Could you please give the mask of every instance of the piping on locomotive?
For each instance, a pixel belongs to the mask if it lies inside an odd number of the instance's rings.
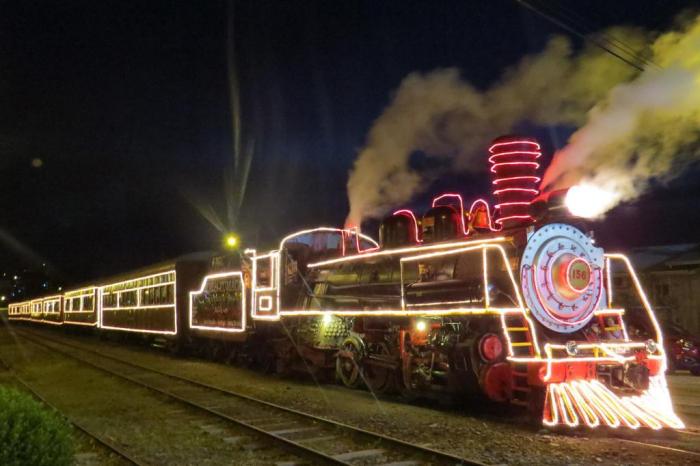
[[[56,322],[55,309],[62,305],[59,323],[93,325],[100,329],[143,332],[193,347],[214,346],[268,360],[281,373],[298,363],[311,370],[334,369],[339,380],[349,388],[363,384],[375,392],[401,392],[407,395],[485,397],[495,401],[526,406],[548,426],[683,428],[683,423],[674,412],[665,379],[666,360],[662,332],[631,264],[624,255],[605,253],[564,207],[562,191],[538,196],[540,144],[529,138],[506,137],[494,141],[489,152],[497,203],[492,212],[487,202],[479,198],[465,210],[461,196],[453,193],[438,195],[420,221],[411,210],[401,209],[381,222],[379,243],[356,230],[320,227],[285,236],[276,249],[262,253],[248,248],[234,266],[221,264],[204,276],[201,267],[184,265],[65,293],[64,297],[10,304],[10,318]],[[628,274],[654,334],[641,341],[627,330],[625,309],[616,301],[612,271]],[[98,304],[85,312],[85,302]]]

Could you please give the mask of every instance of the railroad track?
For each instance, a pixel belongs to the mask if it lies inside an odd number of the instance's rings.
[[[642,446],[654,448],[669,452],[672,452],[689,456],[694,456],[700,460],[700,453],[683,449],[647,442],[638,441],[629,439],[621,438],[617,438],[615,439],[627,443],[634,444]]]
[[[145,466],[149,463],[140,460],[125,451],[120,447],[98,434],[89,430],[81,424],[56,408],[54,405],[49,402],[32,387],[0,356],[0,368],[8,372],[21,387],[46,406],[58,412],[75,428],[87,436],[91,438],[97,443],[107,450],[121,459],[127,464],[138,466]]]
[[[316,463],[351,465],[386,465],[399,466],[422,465],[484,465],[482,463],[406,442],[398,439],[306,413],[181,376],[165,372],[113,356],[97,350],[32,332],[24,329],[17,334],[28,341],[165,396],[196,409],[206,412],[244,428],[305,459]]]

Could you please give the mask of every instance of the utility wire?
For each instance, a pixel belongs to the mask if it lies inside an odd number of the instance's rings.
[[[534,6],[526,0],[514,0],[519,4],[567,31],[584,40],[592,43],[620,60],[639,71],[644,71],[643,67],[619,53],[611,49],[609,45],[594,37],[588,36],[584,34],[548,13],[541,10]]]
[[[619,48],[625,53],[644,65],[661,69],[659,65],[655,63],[641,54],[622,40],[611,34],[597,32],[596,36],[601,37],[609,46]],[[559,10],[561,10],[563,17],[571,22],[576,23],[585,29],[588,33],[593,32],[595,28],[590,26],[586,18],[580,15],[575,11],[562,5],[558,5]],[[549,5],[549,11],[556,11],[556,6]]]

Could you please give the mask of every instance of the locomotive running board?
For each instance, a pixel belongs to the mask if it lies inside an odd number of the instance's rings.
[[[612,428],[623,427],[634,429],[646,427],[656,430],[666,427],[680,429],[685,427],[674,411],[664,376],[650,377],[649,389],[639,396],[618,396],[597,380],[580,380],[549,384],[547,388],[544,411],[543,424],[547,426],[565,425],[571,427],[576,427],[582,424],[588,427],[608,426]]]

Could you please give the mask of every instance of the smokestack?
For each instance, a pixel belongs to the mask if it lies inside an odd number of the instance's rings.
[[[541,155],[540,144],[533,138],[511,135],[500,137],[494,140],[489,150],[490,155],[489,159],[493,181],[493,194],[497,201],[495,208],[495,223],[506,229],[528,224],[534,220],[530,212],[530,203],[539,195],[538,185],[540,178],[536,175],[540,164],[536,161]]]

